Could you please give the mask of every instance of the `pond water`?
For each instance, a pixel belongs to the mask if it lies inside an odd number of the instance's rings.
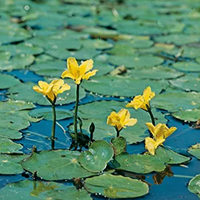
[[[0,21],[2,25],[0,29],[0,104],[1,119],[0,126],[0,156],[20,153],[26,155],[31,154],[33,146],[37,146],[37,151],[50,150],[51,146],[50,136],[52,123],[50,113],[39,110],[45,108],[52,109],[43,96],[33,91],[32,87],[37,84],[40,80],[49,82],[53,79],[58,78],[66,68],[66,59],[73,56],[79,61],[90,59],[94,59],[94,68],[99,70],[96,76],[91,77],[89,81],[84,80],[81,85],[79,114],[83,121],[83,131],[88,135],[88,127],[92,121],[96,127],[94,134],[95,140],[105,140],[109,142],[111,138],[115,136],[114,128],[106,125],[106,119],[111,111],[118,111],[131,101],[134,96],[140,95],[147,86],[151,86],[156,95],[151,102],[157,123],[166,123],[168,127],[177,127],[177,131],[163,142],[166,148],[190,158],[187,162],[174,163],[170,165],[162,172],[152,172],[143,174],[117,169],[117,174],[141,180],[149,185],[149,193],[137,199],[160,200],[194,200],[199,199],[200,188],[197,182],[195,187],[196,195],[188,190],[188,184],[191,179],[200,173],[200,161],[188,152],[188,148],[200,142],[199,129],[192,126],[200,119],[200,50],[200,30],[199,26],[200,14],[200,6],[197,0],[172,1],[148,0],[141,1],[123,0],[119,1],[89,0],[57,0],[53,1],[41,0],[2,0],[0,4]],[[75,85],[72,81],[65,79],[72,89],[69,93],[60,95],[56,109],[60,111],[56,127],[56,134],[55,149],[69,149],[71,142],[69,133],[73,131],[73,116],[72,112],[75,105]],[[132,131],[131,126],[120,133],[127,139],[127,153],[132,154],[143,154],[146,150],[143,141],[149,134],[144,123],[151,119],[145,111],[136,111],[130,108],[131,116],[139,118],[139,125]],[[1,158],[0,165],[4,171],[0,174],[0,199],[12,199],[5,195],[4,188],[10,183],[14,183],[25,180],[33,180],[31,170],[25,170],[7,174],[5,164],[8,160]],[[73,186],[71,179],[65,181],[47,178],[46,180],[54,180],[67,186]],[[90,197],[95,200],[107,199],[93,191]],[[24,101],[25,112],[16,106],[18,101]],[[73,199],[90,200],[89,195],[85,194]],[[26,199],[26,194],[20,191],[20,195],[14,199]],[[41,190],[48,191],[55,190],[47,186]],[[69,111],[68,117],[63,117],[63,111]],[[113,163],[109,163],[107,169],[112,171]],[[54,199],[68,199],[67,195]],[[5,135],[4,131],[10,133],[14,131],[13,135]],[[35,104],[35,108],[26,102],[31,102]],[[6,104],[9,99],[13,107]],[[19,164],[20,160],[10,164]],[[42,180],[40,175],[36,180]],[[104,174],[101,169],[99,173]],[[38,197],[39,200],[45,197]],[[127,182],[123,182],[123,187]]]

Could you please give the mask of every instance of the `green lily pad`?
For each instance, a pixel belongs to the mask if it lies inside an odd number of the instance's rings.
[[[16,100],[18,101],[9,100],[5,102],[0,102],[0,111],[4,111],[2,112],[8,111],[6,112],[12,111],[10,112],[14,111],[18,111],[22,110],[31,109],[35,107],[35,105],[33,103],[29,102],[22,101]]]
[[[101,76],[107,74],[113,70],[114,70],[114,66],[113,66],[101,61],[95,61],[94,64],[94,68],[98,70],[98,71],[95,76]]]
[[[65,59],[67,59],[69,57],[74,57],[78,60],[85,60],[90,59],[100,54],[101,52],[102,51],[98,51],[93,48],[94,49],[88,48],[83,48],[77,51],[69,51],[65,49],[50,49],[46,51],[46,54],[51,55],[53,57],[64,60]]]
[[[1,26],[0,31],[1,31],[0,40],[0,44],[7,44],[13,42],[17,42],[22,41],[26,39],[31,37],[31,34],[26,30],[22,28],[20,28],[16,26],[14,26],[10,24],[10,25],[5,26]]]
[[[185,47],[181,47],[181,50],[180,48],[179,53],[182,49],[183,53],[182,56],[184,57],[195,58],[200,56],[200,54],[198,50],[200,49],[195,47],[183,46]]]
[[[149,191],[148,186],[147,184],[135,179],[132,179],[128,177],[119,176],[115,176],[110,174],[106,174],[86,179],[85,184],[85,189],[91,193],[97,193],[109,198],[131,198],[140,197],[146,195]]]
[[[198,143],[194,145],[189,148],[188,151],[191,155],[195,156],[196,158],[200,160],[200,144]]]
[[[9,60],[1,61],[0,64],[1,64],[0,66],[0,70],[10,70],[19,69],[23,69],[28,66],[32,64],[34,61],[35,57],[33,55],[23,54],[19,54],[15,56]]]
[[[155,80],[164,79],[171,79],[176,78],[180,76],[184,75],[184,74],[173,69],[167,67],[159,66],[158,67],[154,67],[149,69],[131,69],[128,73],[128,75],[132,77],[136,77],[142,79],[157,79]]]
[[[29,120],[25,119],[27,118],[20,117],[23,115],[21,112],[21,116],[19,115],[14,115],[11,113],[4,112],[0,114],[3,114],[1,115],[0,116],[0,128],[8,128],[12,129],[17,130],[25,129],[26,128],[30,125]]]
[[[37,84],[30,82],[26,83],[22,83],[13,87],[11,87],[8,91],[9,95],[7,95],[10,99],[15,100],[23,100],[23,101],[36,103],[40,105],[50,105],[50,102],[41,94],[34,91],[32,87],[36,85]],[[62,105],[70,103],[75,101],[75,84],[71,82],[67,81],[67,85],[68,83],[71,87],[72,88],[68,91],[58,95],[56,103],[56,105]],[[83,88],[80,88],[80,99],[84,98],[86,94]]]
[[[80,178],[87,177],[91,176],[95,174],[88,171],[83,168],[79,165],[78,160],[80,153],[75,151],[61,150],[58,150],[54,151],[42,151],[39,153],[34,153],[27,159],[21,162],[23,168],[28,171],[32,172],[37,171],[37,176],[42,178],[46,180],[60,180],[76,178]]]
[[[48,182],[36,181],[25,180],[15,183],[11,183],[7,184],[4,188],[1,188],[0,193],[0,198],[6,200],[12,199],[21,200],[27,200],[27,199],[31,200],[40,199],[38,200],[51,199],[65,199],[66,197],[70,199],[71,200],[92,200],[92,199],[86,191],[82,189],[78,191],[75,187],[71,186],[66,186],[66,185],[54,182]]]
[[[52,108],[36,108],[38,109],[31,110],[29,113],[30,116],[35,118],[39,118],[47,120],[51,120],[53,119]],[[70,111],[62,109],[56,109],[56,119],[59,120],[60,120],[73,117],[73,113]]]
[[[5,153],[9,154],[14,153],[22,153],[20,150],[24,147],[20,144],[17,144],[12,141],[12,140],[4,138],[0,138],[0,153]]]
[[[128,68],[140,68],[144,67],[146,68],[156,66],[160,64],[164,61],[162,58],[150,55],[134,56],[122,56],[117,55],[113,56],[110,56],[109,60],[109,64],[110,63],[117,66],[123,65]]]
[[[5,74],[0,74],[0,89],[6,89],[10,87],[11,87],[20,83],[19,79],[16,78],[12,76]]]
[[[86,48],[90,48],[94,49],[101,50],[109,49],[113,47],[113,44],[100,39],[96,39],[92,40],[83,40],[81,41],[82,45]]]
[[[112,138],[111,142],[113,146],[115,156],[116,155],[118,155],[124,152],[126,152],[127,143],[125,138],[121,136],[114,138]]]
[[[98,172],[102,171],[106,168],[107,164],[112,158],[114,154],[114,153],[113,149],[111,145],[105,141],[101,140],[100,140],[93,142],[89,148],[89,150],[87,151],[83,151],[80,156],[78,160],[81,166],[87,170],[91,172]]]
[[[23,43],[21,43],[17,45],[6,45],[0,46],[0,51],[10,52],[12,56],[16,55],[17,54],[24,54],[35,55],[43,53],[44,50],[40,47],[39,47],[27,42]]]
[[[199,193],[200,189],[200,174],[198,175],[197,175],[192,179],[190,181],[188,185],[188,189],[190,192],[196,194],[200,199],[200,191]]]
[[[116,156],[114,161],[112,163],[115,168],[121,170],[125,170],[131,172],[142,174],[146,174],[154,171],[157,172],[163,171],[165,169],[165,165],[163,161],[161,161],[158,157],[150,155],[143,155],[137,154],[139,155],[132,154],[134,155],[130,155],[127,153],[121,153],[121,154]]]
[[[128,61],[129,60],[131,60],[131,58],[128,58],[128,56],[130,56],[131,54],[131,56],[135,54],[136,50],[129,42],[116,42],[114,47],[112,49],[105,51],[109,54],[121,56],[124,55],[122,56],[127,56]]]
[[[173,151],[162,147],[158,147],[156,150],[156,156],[165,163],[170,164],[180,164],[185,163],[191,160],[190,159],[190,158],[177,153]]]
[[[83,83],[83,87],[87,90],[92,92],[95,93],[112,96],[123,96],[128,97],[137,95],[142,94],[143,90],[148,86],[151,86],[152,90],[152,91],[156,92],[156,94],[160,93],[162,89],[165,89],[168,85],[167,81],[162,80],[160,81],[146,80],[142,80],[130,78],[120,76],[116,76],[106,75],[108,76],[94,77],[88,81]]]
[[[200,92],[200,78],[197,78],[191,75],[187,75],[189,74],[185,75],[184,77],[179,78],[175,80],[170,80],[170,83],[174,86],[182,89],[186,91],[196,91]]]
[[[156,42],[167,43],[172,43],[178,45],[183,45],[191,43],[199,42],[200,40],[199,36],[198,35],[194,35],[178,34],[172,34],[168,35],[162,36],[157,36],[154,38]]]
[[[173,65],[174,68],[182,71],[193,72],[199,72],[200,70],[200,65],[199,63],[189,62],[178,62],[174,64]]]
[[[17,130],[13,129],[8,128],[10,127],[4,128],[6,127],[0,127],[0,138],[14,139],[18,140],[16,139],[21,139],[22,137],[22,133]]]
[[[2,135],[4,137],[8,138],[17,139],[14,137],[21,137],[21,134],[16,130],[19,130],[27,128],[30,124],[29,122],[37,122],[38,120],[39,119],[35,119],[28,115],[29,110],[25,110],[25,109],[29,109],[34,107],[35,106],[31,103],[29,104],[22,101],[7,101],[5,102],[0,102],[0,129],[6,129],[4,130],[8,132],[2,133],[0,135]],[[11,136],[8,136],[9,133],[11,133]]]
[[[200,104],[200,95],[199,93],[189,92],[183,92],[176,91],[172,92],[164,93],[158,95],[153,98],[151,102],[153,107],[154,107],[166,110],[170,112],[175,112],[181,110],[191,109],[198,108]]]
[[[28,156],[26,155],[0,155],[0,174],[10,175],[11,174],[19,174],[23,172],[24,171],[22,167],[19,163],[21,161]]]
[[[95,27],[88,27],[82,30],[84,31],[82,32],[90,34],[92,37],[97,38],[105,39],[112,38],[116,37],[118,35],[117,31],[111,30],[105,28]]]
[[[115,127],[109,126],[106,122],[108,117],[112,111],[118,112],[123,108],[124,108],[127,103],[123,102],[111,101],[102,101],[98,102],[94,102],[84,105],[80,105],[79,107],[78,116],[82,118],[83,122],[83,130],[85,130],[87,134],[88,133],[87,131],[92,121],[95,125],[94,139],[96,140],[100,140],[104,139],[105,140],[110,141],[111,138],[116,137],[116,132],[114,128]],[[130,108],[129,110],[131,114],[131,118],[135,118],[139,120],[138,121],[136,125],[129,127],[124,128],[119,134],[125,138],[126,138],[128,144],[130,144],[140,142],[144,140],[144,138],[148,136],[148,132],[146,132],[146,127],[145,123],[151,120],[150,119],[150,118],[146,112],[140,109],[136,111],[136,110]],[[165,116],[153,109],[152,111],[154,114],[156,121],[156,123],[166,123],[167,120],[163,117]],[[73,126],[69,126],[71,127],[69,128],[73,130]]]
[[[33,38],[27,41],[33,44],[41,47],[47,50],[54,50],[56,51],[60,49],[71,49],[76,50],[80,49],[81,45],[81,43],[79,39],[72,38],[69,36],[62,36],[57,35],[48,37],[44,36],[38,36]]]
[[[172,116],[180,120],[182,120],[186,122],[195,122],[199,120],[200,118],[200,110],[198,109],[187,109],[189,110],[184,110],[172,113]]]
[[[66,62],[62,61],[56,61],[58,60],[54,61],[55,60],[51,61],[48,61],[44,60],[44,62],[40,63],[41,62],[31,65],[29,69],[35,73],[41,76],[52,77],[60,77],[63,71],[66,70]]]
[[[155,43],[153,47],[144,49],[140,49],[139,52],[144,53],[160,53],[162,52],[171,54],[170,53],[175,49],[175,45],[171,44],[157,43]]]

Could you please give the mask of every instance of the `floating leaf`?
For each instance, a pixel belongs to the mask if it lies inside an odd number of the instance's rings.
[[[157,79],[155,80],[164,79],[171,79],[176,78],[180,76],[184,75],[184,74],[173,69],[167,67],[159,66],[158,67],[154,67],[149,69],[131,69],[127,75],[128,75],[134,78],[135,77],[139,78],[140,79]]]
[[[18,151],[24,147],[20,144],[17,144],[13,142],[9,139],[4,138],[0,138],[0,153],[5,153],[9,154],[14,153],[23,153],[20,151]]]
[[[78,160],[82,167],[89,171],[93,172],[97,172],[102,171],[106,168],[107,164],[112,158],[114,154],[114,153],[113,149],[111,145],[105,141],[101,140],[96,140],[98,141],[93,142],[89,148],[89,150],[87,151],[83,151],[80,156]]]
[[[154,38],[156,42],[167,43],[172,43],[178,45],[183,45],[191,43],[199,42],[200,40],[198,36],[199,35],[194,35],[178,34],[169,34],[171,35],[159,36],[158,36]]]
[[[156,66],[160,64],[164,61],[163,59],[155,56],[150,55],[134,56],[123,56],[117,55],[115,56],[110,56],[109,60],[109,64],[110,63],[117,66],[122,65],[123,65],[128,68],[139,68],[146,67],[144,68],[152,67]]]
[[[196,158],[200,160],[200,144],[198,143],[194,145],[189,148],[188,151],[191,155],[195,156]]]
[[[19,79],[16,78],[12,76],[5,74],[0,74],[0,89],[5,89],[11,87],[20,83]]]
[[[121,153],[125,152],[126,150],[127,143],[125,138],[121,136],[114,138],[112,138],[111,143],[112,143],[115,155],[119,155]]]
[[[44,60],[44,62],[40,62],[32,65],[31,66],[29,69],[35,73],[41,76],[52,77],[60,77],[62,73],[66,68],[66,62],[62,61],[56,61],[52,60],[54,61],[48,60],[49,61]]]
[[[188,185],[188,189],[190,192],[196,194],[200,199],[200,191],[199,193],[200,189],[200,174],[198,175],[197,175],[192,179],[190,181]]]
[[[1,127],[0,128],[0,138],[15,139],[21,139],[22,137],[22,133],[17,130],[13,129],[11,129],[8,127],[9,128]]]
[[[186,109],[188,110],[184,110],[172,113],[172,116],[178,119],[182,120],[186,122],[195,122],[199,120],[200,118],[200,110],[198,109]]]
[[[17,45],[6,45],[0,46],[0,51],[3,51],[10,52],[12,56],[15,56],[17,54],[24,54],[35,55],[43,53],[43,49],[40,47],[39,47],[27,42],[23,43],[21,43]]]
[[[174,86],[182,89],[186,91],[196,91],[200,92],[200,78],[197,78],[192,75],[186,75],[183,77],[179,78],[175,80],[170,80],[170,83]]]
[[[1,62],[0,70],[10,70],[19,69],[23,69],[28,66],[32,64],[34,61],[35,57],[31,55],[25,54],[19,54],[15,56],[8,61],[7,60],[3,62]]]
[[[174,63],[173,66],[174,68],[182,71],[193,72],[199,72],[200,70],[200,65],[199,63],[189,62],[176,62],[178,63]]]
[[[52,108],[36,108],[38,109],[31,110],[29,113],[30,116],[36,118],[42,118],[46,120],[51,120],[53,119]],[[70,111],[62,109],[56,109],[56,119],[59,120],[60,120],[68,118],[73,117],[73,113]]]
[[[42,178],[46,180],[62,180],[66,179],[79,178],[88,177],[94,175],[94,173],[92,173],[86,170],[79,165],[78,160],[80,153],[75,151],[62,150],[50,151],[45,151],[45,150],[38,153],[34,153],[27,159],[22,162],[21,163],[23,168],[28,171],[32,172],[37,171],[37,176]]]
[[[85,184],[85,186],[86,190],[92,193],[97,193],[109,198],[131,198],[143,196],[148,193],[148,186],[147,184],[135,179],[132,179],[128,177],[119,176],[115,176],[110,174],[105,174],[99,176],[86,179]]]
[[[23,172],[24,171],[22,167],[19,163],[19,162],[28,156],[26,155],[0,155],[0,174],[8,174],[6,175],[15,174],[19,174]]]
[[[105,76],[99,77],[94,77],[89,81],[83,83],[83,87],[87,90],[92,92],[95,93],[112,96],[122,96],[131,97],[142,93],[144,89],[148,86],[151,86],[152,90],[156,92],[157,94],[161,92],[161,90],[166,88],[168,85],[167,81],[161,80],[163,81],[144,80],[142,81],[138,79],[129,78],[120,76],[114,76],[109,75]]]
[[[177,153],[171,150],[165,149],[167,148],[159,147],[156,150],[156,155],[159,159],[168,164],[179,164],[188,162],[190,159],[190,158]]]
[[[66,197],[70,199],[71,200],[92,200],[92,199],[86,191],[82,189],[83,190],[78,190],[74,187],[72,186],[67,186],[63,184],[52,182],[32,181],[28,180],[24,180],[16,183],[10,183],[0,190],[0,198],[5,200],[10,199],[15,199],[19,197],[20,197],[21,200],[25,200],[46,199],[65,199]]]
[[[176,91],[172,92],[166,93],[163,93],[158,95],[153,98],[151,102],[154,107],[166,110],[170,112],[175,112],[180,110],[193,109],[199,107],[200,103],[200,94],[198,93],[188,92],[188,93]]]
[[[115,168],[121,170],[125,170],[131,172],[143,174],[146,174],[154,171],[159,172],[164,170],[165,169],[165,165],[163,161],[161,161],[158,157],[150,155],[138,155],[132,154],[134,155],[130,155],[127,153],[121,153],[121,154],[116,156],[114,161],[112,163]]]

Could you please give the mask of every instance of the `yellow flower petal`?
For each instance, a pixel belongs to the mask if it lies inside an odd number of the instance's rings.
[[[170,129],[164,124],[162,124],[160,123],[155,126],[151,123],[146,123],[147,126],[149,130],[152,134],[155,140],[161,140],[165,139],[171,135],[177,128],[175,127],[171,127]]]
[[[75,58],[71,57],[67,59],[67,67],[68,69],[63,72],[61,76],[63,78],[70,78],[74,80],[76,84],[80,84],[83,79],[84,79],[88,80],[91,76],[95,75],[98,70],[88,71],[91,70],[93,67],[93,61],[92,59],[84,61],[80,66],[78,64]]]
[[[41,89],[46,90],[49,86],[49,84],[43,81],[39,81],[38,84]]]
[[[143,91],[143,95],[139,95],[134,97],[134,98],[131,102],[126,105],[126,107],[132,107],[137,110],[139,108],[143,109],[144,110],[148,111],[147,105],[148,106],[150,106],[149,102],[155,95],[155,93],[153,92],[151,92],[151,88],[149,87],[148,87]]]
[[[78,77],[79,75],[79,66],[75,58],[71,57],[70,56],[67,60],[67,66],[69,73],[71,73],[74,77]]]
[[[93,71],[86,73],[82,78],[82,79],[86,79],[87,80],[92,76],[94,76],[98,70],[93,70]]]
[[[54,102],[55,96],[56,95],[52,92],[49,92],[46,96],[53,102]]]
[[[80,75],[83,75],[81,76],[86,75],[84,74],[93,68],[93,60],[91,59],[89,60],[87,60],[83,62],[80,66]]]
[[[155,155],[155,149],[157,148],[157,144],[156,143],[152,138],[148,137],[146,138],[145,139],[145,147],[149,152],[151,155]]]
[[[169,137],[172,133],[176,131],[178,129],[176,127],[172,127],[167,131],[169,132],[165,132],[165,138]]]
[[[132,126],[136,124],[137,120],[138,119],[130,118],[130,114],[128,110],[126,109],[121,109],[118,113],[114,112],[110,112],[112,113],[108,116],[107,120],[107,124],[109,124],[109,125],[117,127],[117,128],[119,132],[122,128],[126,128],[126,126]]]
[[[155,96],[155,93],[153,92],[151,92],[151,88],[149,85],[143,92],[143,96],[145,101],[148,102]]]
[[[76,79],[74,75],[72,74],[67,70],[63,72],[61,76],[63,78],[70,78],[74,80],[75,79]]]
[[[35,90],[35,91],[43,94],[43,90],[39,87],[37,86],[33,86],[33,90]]]
[[[66,84],[62,85],[62,86],[57,92],[57,94],[62,93],[65,91],[70,90],[71,87],[67,84]]]

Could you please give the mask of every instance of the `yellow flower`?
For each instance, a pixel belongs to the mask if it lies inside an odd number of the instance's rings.
[[[145,147],[149,152],[151,155],[155,155],[155,151],[159,145],[161,145],[165,140],[166,139],[161,139],[155,140],[149,137],[145,138]]]
[[[149,137],[145,138],[145,147],[149,152],[150,154],[155,155],[155,151],[159,145],[162,145],[166,138],[170,136],[177,128],[175,127],[168,128],[165,124],[162,124],[160,123],[155,126],[151,123],[146,123],[147,126],[149,130],[152,134],[154,138],[155,139],[153,139]]]
[[[155,95],[155,93],[151,91],[151,87],[149,86],[143,91],[143,95],[135,96],[133,100],[125,106],[128,107],[132,107],[136,109],[137,110],[139,108],[143,109],[147,111],[148,111],[147,105],[149,108],[150,106],[149,102]]]
[[[119,132],[122,128],[127,128],[124,126],[132,126],[136,124],[137,123],[137,119],[131,118],[130,119],[130,114],[128,110],[126,109],[121,109],[118,113],[114,112],[110,112],[112,113],[108,116],[107,120],[107,124],[112,125],[110,126],[115,126]]]
[[[151,123],[146,123],[147,126],[149,130],[152,134],[154,138],[155,139],[157,139],[155,140],[162,138],[160,139],[165,139],[171,135],[174,131],[176,131],[177,128],[175,127],[168,128],[165,124],[162,124],[160,123],[155,126]]]
[[[40,86],[34,86],[33,89],[34,90],[37,92],[41,93],[47,97],[52,103],[53,101],[54,103],[55,99],[59,93],[62,93],[67,90],[70,90],[70,86],[68,84],[64,84],[64,81],[61,79],[57,79],[59,80],[53,80],[49,85],[48,83],[43,81],[39,81],[38,84]]]
[[[74,80],[76,84],[80,84],[83,79],[84,79],[88,80],[90,77],[95,75],[98,70],[89,71],[93,68],[93,60],[91,59],[84,62],[79,66],[75,58],[71,57],[70,56],[67,60],[67,70],[63,72],[61,76],[62,78],[66,78],[66,77],[70,78]]]

